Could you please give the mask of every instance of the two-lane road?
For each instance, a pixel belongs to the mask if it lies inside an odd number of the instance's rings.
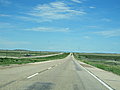
[[[83,68],[80,65],[76,60],[73,60],[73,58],[70,54],[69,56],[62,60],[57,60],[49,62],[42,63],[36,64],[28,64],[20,67],[16,67],[0,70],[0,90],[110,90],[107,88],[91,75]]]

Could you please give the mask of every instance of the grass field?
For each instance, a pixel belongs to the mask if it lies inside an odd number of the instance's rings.
[[[39,62],[51,60],[59,59],[66,58],[64,57],[68,56],[69,53],[63,53],[63,54],[52,56],[46,57],[32,58],[16,59],[12,58],[0,58],[0,65],[4,65],[17,64],[23,64],[30,63]]]
[[[20,50],[0,50],[0,56],[9,57],[25,57],[29,55],[32,56],[38,56],[45,55],[56,54],[60,52],[54,52],[40,51],[34,51]]]
[[[116,54],[118,55],[114,54],[114,55],[109,54],[111,55],[107,54],[100,54],[102,55],[98,54],[100,55],[94,54],[86,54],[74,53],[74,55],[76,59],[88,64],[89,64],[101,69],[112,72],[118,75],[120,75],[120,55]]]

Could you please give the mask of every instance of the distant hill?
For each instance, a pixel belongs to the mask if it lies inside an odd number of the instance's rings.
[[[13,51],[29,51],[31,50],[20,49],[16,49]]]
[[[5,50],[10,51],[29,51],[31,50],[19,49],[10,50],[6,49],[0,49],[0,51],[7,51]]]

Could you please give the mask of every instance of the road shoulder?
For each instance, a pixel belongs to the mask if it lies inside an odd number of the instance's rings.
[[[90,65],[84,63],[80,61],[78,61],[81,66],[82,66],[96,76],[101,80],[107,84],[111,87],[116,90],[120,90],[120,76],[117,75],[110,72],[106,71],[103,70]]]

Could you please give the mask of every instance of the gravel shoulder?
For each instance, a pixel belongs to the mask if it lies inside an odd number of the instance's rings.
[[[79,64],[92,73],[100,79],[111,87],[116,90],[120,90],[120,76],[117,75],[110,72],[106,71],[103,70],[90,65],[84,63],[80,61],[79,62],[78,60]]]

